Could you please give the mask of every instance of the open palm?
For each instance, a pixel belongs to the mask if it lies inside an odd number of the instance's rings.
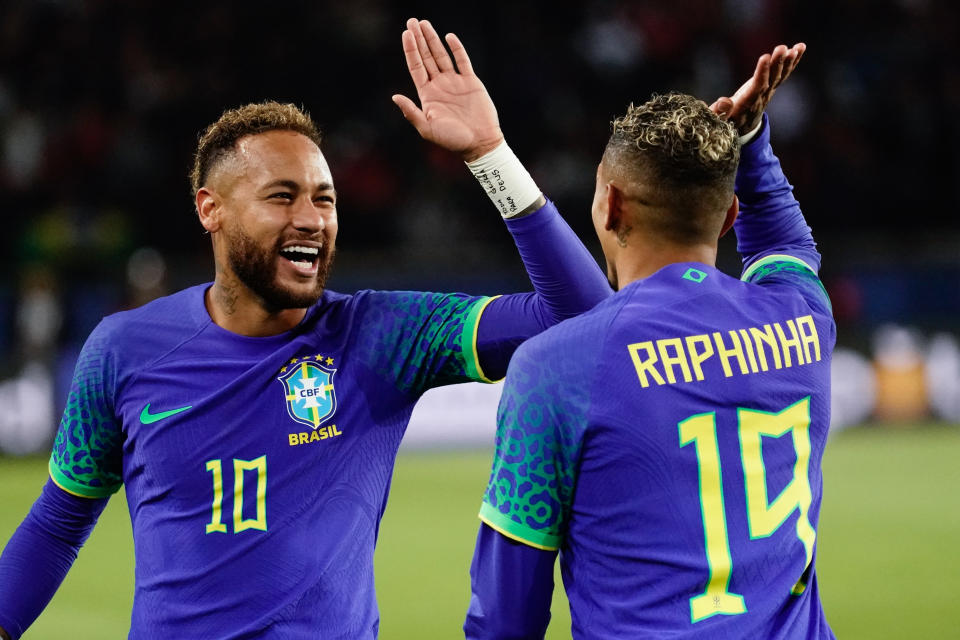
[[[779,45],[769,54],[762,55],[759,59],[753,75],[738,89],[732,97],[720,97],[709,107],[722,118],[730,121],[737,129],[740,134],[744,135],[759,125],[763,113],[778,87],[788,78],[799,62],[806,49],[805,43],[799,43],[788,49],[785,45]]]
[[[393,95],[393,100],[422,137],[447,149],[461,154],[466,161],[474,160],[497,147],[503,140],[495,107],[480,79],[475,75],[465,49],[455,34],[447,34],[446,39],[453,57],[447,51],[437,33],[429,22],[410,19],[402,36],[402,43],[407,65],[417,91],[421,107],[405,96]]]

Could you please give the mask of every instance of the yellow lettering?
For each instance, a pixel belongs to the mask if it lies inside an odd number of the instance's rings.
[[[766,344],[769,348],[774,361],[774,365],[776,369],[782,369],[782,363],[779,348],[779,344],[776,339],[773,329],[769,324],[765,324],[762,331],[758,328],[752,326],[749,330],[757,348],[757,354],[761,370],[768,371],[767,359],[764,351],[763,344]]]
[[[692,382],[692,377],[685,353],[683,348],[683,344],[680,338],[657,340],[657,346],[661,361],[666,373],[667,379],[671,384],[676,382],[676,377],[673,371],[673,365],[679,365],[685,382]],[[670,356],[667,352],[667,347],[672,347],[674,351],[674,355]]]
[[[807,362],[820,361],[821,357],[820,343],[815,324],[811,315],[807,315],[802,317],[797,318],[797,325],[802,341]],[[811,353],[810,348],[812,344],[814,351],[815,358],[811,358]]]
[[[798,365],[805,364],[800,339],[797,330],[796,325],[793,320],[788,320],[786,324],[791,333],[792,337],[788,340],[779,322],[773,325],[782,346],[784,362],[784,367],[792,367],[791,360],[790,350],[795,348],[797,357]]]
[[[758,371],[757,361],[754,352],[753,345],[746,330],[744,329],[739,329],[739,332],[743,340],[743,343],[750,366],[751,373],[757,373]]]
[[[727,348],[723,343],[723,339],[720,332],[714,332],[713,337],[716,344],[716,353],[720,357],[725,376],[730,378],[733,374],[729,361],[731,356],[736,357],[740,369],[740,373],[744,374],[748,373],[746,361],[738,334],[733,329],[728,332],[733,344],[733,348]]]
[[[657,370],[653,366],[657,359],[653,344],[650,340],[645,342],[628,345],[632,360],[642,387],[647,388],[649,384],[647,377],[648,372],[658,385],[662,385],[666,383],[664,379]],[[647,353],[647,360],[641,360],[639,352],[642,348]]]
[[[311,433],[310,438],[310,442],[318,441],[322,439],[319,435],[318,437],[318,432],[316,430]],[[324,429],[320,429],[321,432]]]
[[[308,434],[304,432],[300,432],[299,435],[299,444],[305,444],[309,442],[309,436]]]
[[[339,431],[335,423],[329,427],[329,428],[332,435],[337,436],[342,435],[342,432]]]
[[[689,336],[686,339],[686,343],[696,380],[700,381],[704,380],[704,375],[701,366],[703,362],[714,355],[714,350],[709,336],[705,334]],[[703,351],[698,352],[696,346],[697,342],[703,347]]]
[[[290,446],[294,446],[298,445],[298,434],[294,433],[290,433],[292,434],[288,434],[289,440],[289,444]]]

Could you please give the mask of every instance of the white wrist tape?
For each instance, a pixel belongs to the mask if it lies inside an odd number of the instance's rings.
[[[504,218],[509,218],[518,214],[534,203],[541,196],[541,192],[530,175],[509,147],[504,140],[497,148],[476,160],[465,163]]]
[[[739,141],[741,146],[742,146],[750,142],[757,134],[761,128],[763,124],[762,117],[760,121],[752,130],[745,134],[739,137]]]

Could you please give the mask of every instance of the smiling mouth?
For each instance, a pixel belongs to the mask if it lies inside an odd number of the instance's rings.
[[[281,249],[280,256],[290,262],[300,270],[311,271],[315,269],[318,263],[320,255],[320,249],[313,247],[295,245]]]

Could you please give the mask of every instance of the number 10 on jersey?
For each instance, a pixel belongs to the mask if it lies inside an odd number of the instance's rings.
[[[805,548],[807,568],[812,560],[815,531],[809,521],[812,494],[809,480],[810,436],[810,398],[808,397],[778,412],[772,413],[742,408],[738,409],[738,426],[748,522],[750,537],[754,540],[772,535],[795,510],[799,510],[795,533]],[[743,596],[729,591],[729,584],[733,567],[728,536],[715,413],[693,415],[678,424],[681,448],[693,444],[697,455],[700,492],[700,501],[709,578],[705,592],[690,599],[691,618],[694,623],[717,614],[735,615],[745,613],[746,607]],[[772,502],[767,495],[766,471],[762,451],[762,436],[779,437],[790,432],[792,436],[792,444],[796,458],[791,482]],[[801,594],[805,587],[802,576],[793,589],[794,594]]]
[[[266,455],[252,460],[233,459],[233,534],[249,529],[267,531],[265,498],[266,494],[267,468]],[[227,525],[223,520],[223,462],[220,458],[205,462],[205,469],[212,474],[213,496],[211,507],[211,519],[205,528],[205,533],[228,533]],[[243,518],[245,490],[244,474],[249,471],[256,471],[256,503],[255,518]]]

